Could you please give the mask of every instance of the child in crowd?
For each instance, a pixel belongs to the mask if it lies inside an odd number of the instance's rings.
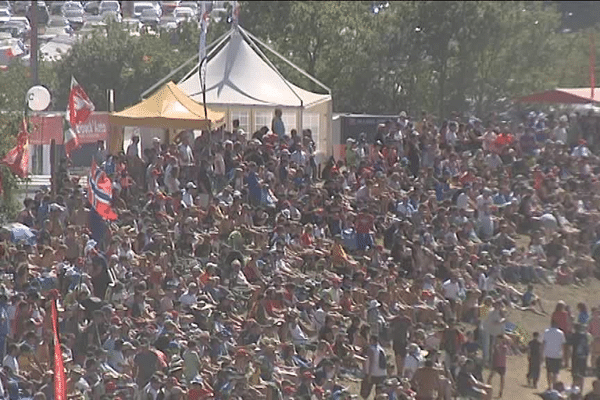
[[[533,338],[528,344],[528,371],[527,375],[528,385],[532,387],[537,388],[537,384],[539,379],[541,366],[541,355],[542,345],[539,339],[539,335],[538,331],[533,333]]]

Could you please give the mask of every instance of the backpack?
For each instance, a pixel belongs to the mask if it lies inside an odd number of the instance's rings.
[[[379,349],[379,368],[385,370],[387,369],[387,357],[383,349]]]

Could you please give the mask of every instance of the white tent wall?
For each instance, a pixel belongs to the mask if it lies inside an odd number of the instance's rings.
[[[276,108],[282,109],[286,133],[295,128],[300,134],[303,129],[311,129],[317,149],[317,162],[321,162],[333,152],[331,137],[332,99],[330,90],[311,77],[320,86],[327,90],[327,94],[312,93],[297,86],[286,80],[264,54],[257,42],[303,74],[307,74],[247,32],[240,28],[233,28],[221,49],[214,48],[214,53],[209,54],[206,70],[206,90],[203,96],[197,66],[188,73],[178,84],[179,88],[197,102],[202,102],[205,97],[207,106],[212,110],[226,112],[226,130],[231,130],[233,119],[239,119],[241,127],[250,135],[264,125],[271,128],[271,121]]]
[[[304,110],[303,114],[304,124],[304,129],[311,129],[316,146],[317,154],[316,163],[323,163],[327,157],[333,155],[333,150],[331,138],[332,104],[331,97],[329,100],[308,108]],[[318,132],[311,124],[311,119],[315,118],[311,116],[318,116]]]

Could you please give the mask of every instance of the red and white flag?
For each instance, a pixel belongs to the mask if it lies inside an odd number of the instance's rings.
[[[72,76],[71,81],[71,86],[67,111],[67,117],[69,128],[65,130],[65,136],[64,138],[65,150],[68,157],[72,151],[80,147],[78,135],[78,126],[84,123],[95,109],[94,105],[80,84]]]
[[[54,350],[53,348],[54,366],[54,396],[55,400],[67,400],[66,380],[64,368],[62,351],[60,342],[58,316],[57,299],[58,294],[53,294],[54,297],[51,304],[53,338]]]
[[[28,165],[30,156],[29,143],[29,135],[27,129],[27,122],[24,117],[21,123],[21,129],[17,137],[17,146],[10,150],[5,156],[1,163],[6,165],[14,174],[22,178],[26,177],[28,173]]]
[[[92,159],[92,162],[88,179],[88,200],[93,207],[102,218],[106,220],[115,220],[119,217],[112,208],[112,183],[105,171],[97,166],[95,159]]]

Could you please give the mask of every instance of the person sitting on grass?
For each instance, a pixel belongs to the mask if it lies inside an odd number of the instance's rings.
[[[476,379],[473,374],[474,362],[472,359],[467,359],[463,367],[460,371],[457,378],[457,383],[456,381],[458,395],[468,398],[487,400],[492,400],[492,387]]]

